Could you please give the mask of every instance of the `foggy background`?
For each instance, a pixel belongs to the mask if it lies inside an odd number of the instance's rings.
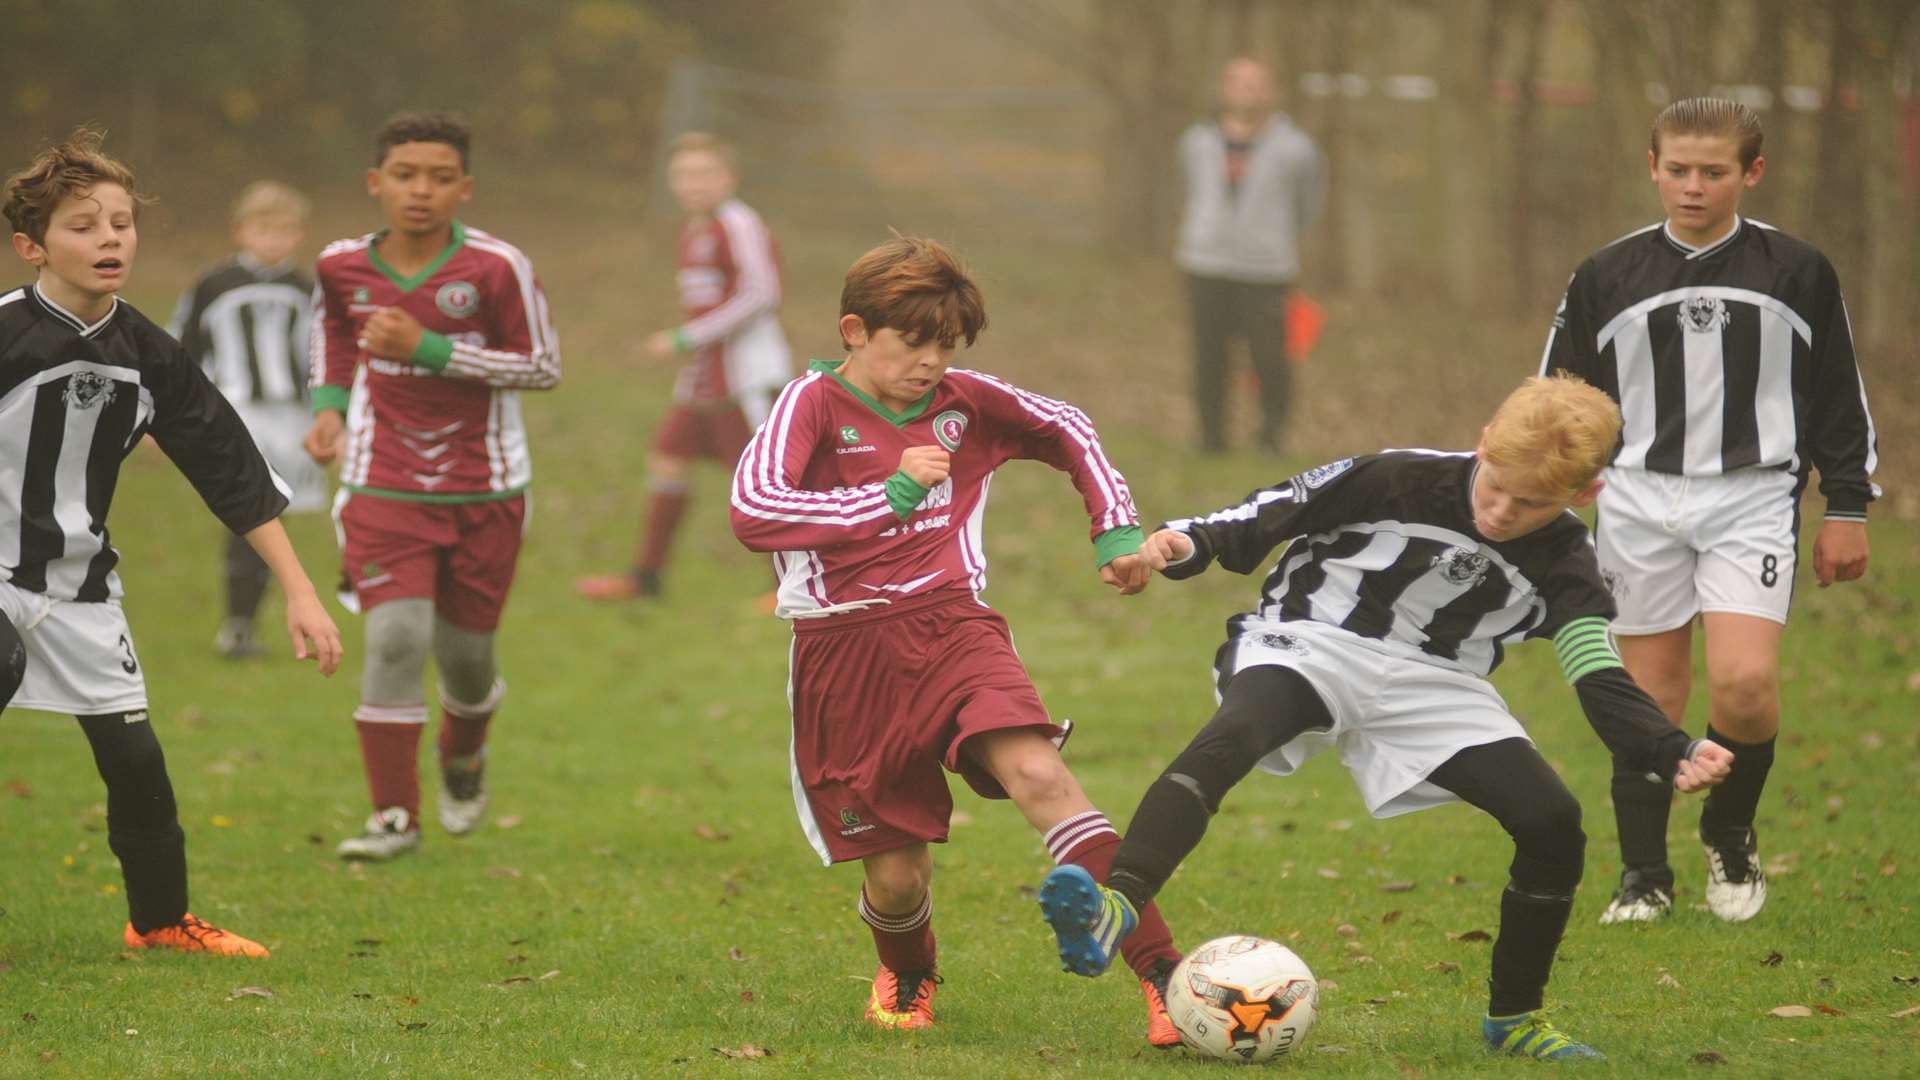
[[[311,193],[320,207],[310,247],[379,225],[361,187],[374,127],[398,108],[454,108],[475,125],[476,219],[522,245],[547,279],[575,365],[581,341],[614,343],[629,312],[555,285],[573,273],[615,280],[672,319],[671,204],[659,180],[664,140],[686,128],[714,129],[741,148],[744,194],[781,237],[791,293],[785,318],[800,353],[831,353],[831,336],[796,324],[796,306],[838,291],[838,270],[892,226],[956,242],[1009,304],[1008,286],[1045,281],[1020,299],[1053,307],[1022,327],[1072,337],[1141,321],[1046,379],[1047,365],[1073,348],[1037,348],[1010,373],[1062,393],[1060,382],[1149,367],[1148,391],[1182,396],[1177,404],[1112,401],[1120,421],[1166,418],[1172,440],[1185,437],[1185,314],[1168,251],[1180,199],[1173,146],[1180,129],[1209,112],[1223,61],[1245,53],[1275,64],[1286,110],[1329,159],[1329,211],[1306,238],[1301,286],[1333,311],[1326,338],[1299,387],[1296,453],[1446,441],[1458,422],[1420,424],[1457,379],[1470,412],[1532,368],[1565,279],[1586,253],[1662,214],[1643,159],[1651,117],[1669,99],[1707,92],[1737,97],[1760,110],[1770,168],[1741,209],[1823,248],[1837,266],[1861,349],[1892,508],[1920,515],[1908,484],[1920,397],[1920,96],[1920,4],[1909,0],[510,0],[143,2],[132,0],[0,0],[11,62],[0,69],[0,151],[11,171],[40,143],[95,121],[161,200],[147,216],[132,298],[159,317],[194,264],[224,253],[227,203],[247,180],[280,177]]]

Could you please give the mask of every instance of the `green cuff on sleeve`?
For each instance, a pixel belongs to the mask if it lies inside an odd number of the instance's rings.
[[[1623,666],[1609,636],[1609,621],[1597,615],[1569,621],[1552,639],[1565,679],[1571,686],[1582,677],[1596,671]]]
[[[331,385],[321,385],[313,389],[311,393],[312,412],[316,414],[329,410],[339,412],[343,414],[347,411],[349,399],[349,391],[343,387]]]
[[[885,483],[886,496],[893,513],[902,520],[908,518],[927,495],[931,488],[921,484],[903,471],[896,471]]]
[[[672,346],[678,352],[684,353],[693,351],[694,344],[683,326],[674,328],[672,336]]]
[[[1139,551],[1144,539],[1144,533],[1138,525],[1126,525],[1107,530],[1094,539],[1096,568],[1104,567],[1118,557],[1135,554]]]
[[[420,342],[409,358],[410,362],[437,372],[445,369],[453,354],[453,343],[449,337],[431,330],[424,330]]]

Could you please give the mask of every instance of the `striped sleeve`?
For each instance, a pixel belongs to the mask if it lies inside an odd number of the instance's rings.
[[[505,270],[494,279],[493,310],[498,314],[488,346],[442,338],[448,351],[440,375],[481,382],[494,388],[544,390],[558,385],[561,375],[561,362],[557,337],[552,326],[546,297],[526,256],[511,245],[469,229],[466,243],[471,247],[497,256]]]
[[[756,431],[736,466],[731,495],[731,520],[736,537],[749,549],[760,552],[822,550],[875,536],[898,523],[883,482],[823,491],[804,488],[800,482],[821,435],[817,397],[823,376],[815,372],[790,383],[777,398],[766,422]]]
[[[953,369],[948,374],[971,380],[985,391],[979,397],[983,406],[992,410],[990,416],[1012,433],[1009,442],[1014,457],[1039,460],[1067,473],[1081,494],[1090,520],[1090,537],[1096,540],[1112,530],[1140,524],[1127,479],[1109,461],[1091,419],[1075,406],[1021,389],[991,375],[964,369]]]
[[[1570,685],[1577,683],[1581,677],[1603,669],[1623,667],[1622,662],[1611,641],[1608,619],[1591,616],[1569,621],[1552,639],[1563,674]]]
[[[323,252],[317,267],[309,329],[310,396],[314,413],[329,410],[345,413],[360,357],[355,331],[344,299],[329,283],[329,256],[341,251],[356,250],[365,246],[364,242],[346,242],[331,246]]]
[[[1865,522],[1869,503],[1882,493],[1872,479],[1877,463],[1877,438],[1855,352],[1850,322],[1835,272],[1824,258],[1820,263],[1816,337],[1812,348],[1807,442],[1809,456],[1820,473],[1820,489],[1827,502],[1824,520]]]
[[[743,327],[753,318],[778,306],[781,299],[781,286],[770,234],[759,216],[743,204],[732,200],[720,207],[715,216],[723,228],[737,273],[731,294],[724,302],[685,323],[679,330],[688,348],[697,349],[721,340]]]

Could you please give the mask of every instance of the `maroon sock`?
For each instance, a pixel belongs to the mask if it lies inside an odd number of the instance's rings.
[[[655,489],[651,499],[644,531],[644,541],[636,568],[644,572],[658,572],[665,566],[674,536],[691,498],[685,487]]]
[[[418,744],[427,719],[425,706],[381,706],[364,704],[355,712],[355,721],[374,808],[380,810],[395,807],[405,808],[411,820],[418,820],[420,800],[417,766]]]
[[[1077,865],[1088,871],[1096,881],[1104,883],[1122,839],[1101,812],[1092,810],[1067,819],[1046,833],[1045,842],[1058,863]],[[1137,927],[1121,942],[1121,955],[1136,975],[1144,979],[1160,960],[1178,961],[1181,955],[1173,942],[1171,932],[1154,902],[1139,910]]]
[[[896,915],[878,911],[871,906],[863,885],[859,906],[860,917],[870,926],[880,963],[896,973],[934,969],[936,961],[936,942],[931,926],[931,895],[929,891],[917,909],[908,913]]]
[[[490,722],[507,689],[504,680],[496,679],[485,700],[474,705],[456,701],[441,687],[441,723],[437,740],[437,750],[441,762],[470,758],[485,747]]]

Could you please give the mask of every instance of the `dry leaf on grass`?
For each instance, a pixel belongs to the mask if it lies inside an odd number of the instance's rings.
[[[744,962],[751,958],[737,946],[730,946],[727,951],[728,959],[738,962]]]
[[[1814,1008],[1823,1014],[1831,1016],[1839,1016],[1846,1015],[1842,1011],[1829,1005],[1822,1003],[1816,1003]]]
[[[1393,910],[1383,914],[1379,920],[1383,925],[1393,923],[1399,920],[1402,914],[1401,910]]]
[[[713,1047],[714,1052],[724,1057],[736,1059],[753,1059],[764,1058],[773,1056],[773,1051],[748,1043],[737,1048],[719,1047]]]
[[[494,824],[496,828],[507,830],[516,828],[522,824],[523,818],[518,815],[504,815],[495,819]]]
[[[1804,1018],[1813,1016],[1813,1010],[1804,1005],[1783,1005],[1769,1010],[1769,1015],[1778,1018]]]
[[[1681,984],[1669,973],[1662,973],[1656,983],[1663,987],[1677,989],[1682,989]]]
[[[558,969],[554,969],[546,972],[538,977],[539,981],[546,981],[558,977],[562,972]]]
[[[1429,969],[1442,974],[1448,974],[1460,972],[1461,966],[1457,963],[1443,960],[1429,966]]]
[[[258,986],[243,986],[232,991],[229,996],[229,1000],[247,997],[273,998],[274,994],[269,988]]]
[[[1888,1018],[1901,1019],[1920,1015],[1920,1005],[1918,1005],[1888,1014]]]
[[[1409,880],[1397,880],[1384,883],[1379,886],[1379,891],[1386,893],[1403,893],[1413,891],[1417,886],[1416,882]]]
[[[1727,1059],[1718,1052],[1706,1051],[1693,1054],[1690,1059],[1693,1064],[1702,1064],[1723,1065],[1728,1063]]]
[[[1784,958],[1782,954],[1776,950],[1770,951],[1767,956],[1760,960],[1760,963],[1765,966],[1776,967],[1780,966]]]
[[[1347,923],[1343,923],[1336,927],[1336,933],[1341,936],[1350,938],[1358,935],[1358,929],[1354,925]]]
[[[518,879],[523,875],[516,868],[504,866],[488,867],[485,872],[486,876],[496,879]]]
[[[1920,976],[1909,976],[1893,975],[1892,980],[1898,984],[1913,986],[1920,986]]]
[[[730,839],[730,833],[716,829],[710,825],[704,823],[695,825],[692,832],[701,839],[711,842],[724,842]]]
[[[749,990],[744,990],[739,993],[740,1000],[745,1003],[753,1003],[755,1000],[755,995],[753,991]]]
[[[1481,942],[1491,940],[1491,936],[1487,931],[1477,929],[1464,932],[1447,932],[1447,939],[1464,942]]]
[[[1316,870],[1316,873],[1319,877],[1330,880],[1337,880],[1342,877],[1341,873],[1335,869],[1322,867]]]

